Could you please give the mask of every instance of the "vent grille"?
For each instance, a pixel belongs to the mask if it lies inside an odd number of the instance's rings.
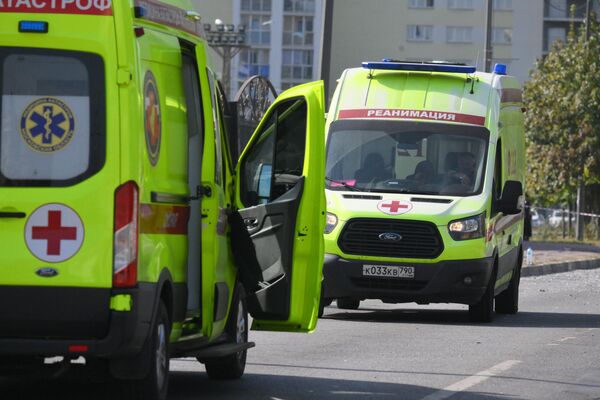
[[[338,244],[341,250],[348,254],[402,258],[431,259],[438,257],[444,249],[441,237],[437,228],[433,223],[422,221],[415,221],[392,219],[371,219],[361,218],[349,220],[344,227],[338,239]],[[401,235],[401,240],[381,240],[379,236],[383,233],[395,233]]]
[[[354,199],[373,200],[382,200],[382,196],[375,195],[371,195],[351,194],[345,194],[344,193],[343,198],[348,199]]]
[[[350,279],[355,286],[366,289],[380,289],[399,290],[418,291],[423,289],[427,285],[427,281],[422,281],[404,280],[396,278],[361,277],[360,278],[354,277]]]

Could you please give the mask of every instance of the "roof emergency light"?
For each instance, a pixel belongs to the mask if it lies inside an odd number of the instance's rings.
[[[507,75],[507,65],[498,63],[496,63],[494,67],[494,68],[493,72],[498,75]]]
[[[370,61],[362,63],[362,67],[366,69],[379,70],[415,71],[430,72],[462,73],[466,73],[467,74],[476,72],[476,67],[472,66],[454,64],[432,63],[407,62],[401,61],[396,61],[389,59],[384,59],[379,62],[372,62]]]

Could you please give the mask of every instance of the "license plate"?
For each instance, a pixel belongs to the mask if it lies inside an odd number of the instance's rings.
[[[363,276],[389,277],[390,278],[414,278],[414,267],[406,266],[392,266],[370,265],[363,265]]]

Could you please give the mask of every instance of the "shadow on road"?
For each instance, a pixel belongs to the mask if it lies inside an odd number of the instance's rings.
[[[349,311],[327,310],[323,318],[346,321],[376,322],[383,323],[415,323],[445,325],[473,325],[506,327],[547,328],[600,328],[600,314],[555,313],[551,312],[520,312],[515,315],[496,315],[493,323],[473,323],[469,321],[467,310],[404,310],[400,309],[394,310],[387,310],[362,308],[358,311]]]
[[[288,400],[313,399],[407,399],[420,399],[436,391],[436,389],[420,386],[378,382],[320,378],[259,374],[247,374],[239,381],[212,381],[202,372],[172,372],[168,399],[172,400],[213,399],[283,399]],[[66,379],[44,381],[4,380],[0,379],[0,388],[1,398],[8,400],[91,400],[122,399],[107,384]],[[469,392],[469,399],[486,400],[506,400],[515,398],[499,395],[473,392]]]

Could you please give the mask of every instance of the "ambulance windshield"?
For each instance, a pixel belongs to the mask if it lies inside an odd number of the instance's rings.
[[[436,123],[403,121],[341,120],[332,124],[328,135],[326,172],[328,190],[356,190],[376,192],[468,196],[480,193],[482,189],[489,136],[489,131],[482,127]]]
[[[0,129],[0,186],[62,186],[75,184],[101,169],[105,158],[105,134],[104,67],[101,57],[93,54],[68,51],[0,47],[0,115],[2,122]]]

